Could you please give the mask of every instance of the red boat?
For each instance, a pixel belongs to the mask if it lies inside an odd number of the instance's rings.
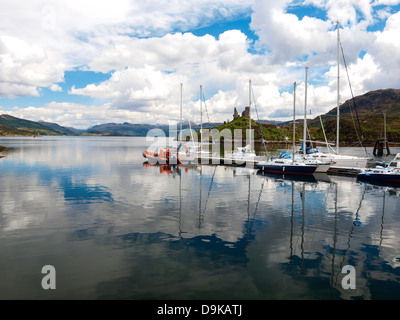
[[[165,149],[160,149],[159,152],[145,151],[143,153],[143,157],[145,157],[150,163],[169,164],[177,164],[181,162],[181,159],[179,158],[175,155],[171,154],[171,150],[169,148]]]

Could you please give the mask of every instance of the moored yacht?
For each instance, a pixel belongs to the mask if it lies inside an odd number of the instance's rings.
[[[312,175],[317,170],[318,165],[309,164],[303,163],[305,162],[294,161],[290,159],[276,158],[277,159],[272,159],[268,161],[262,161],[257,164],[257,168],[265,172],[284,174],[292,174],[299,175],[297,174]]]
[[[339,135],[340,105],[340,94],[339,90],[340,74],[340,24],[341,23],[337,22],[337,114],[336,145],[336,153],[325,153],[321,152],[317,149],[311,149],[307,152],[305,152],[305,157],[325,162],[330,161],[336,162],[330,167],[333,169],[337,168],[340,169],[352,169],[356,168],[359,169],[366,168],[370,158],[366,157],[359,157],[350,155],[346,155],[340,154],[339,149]],[[304,139],[304,143],[307,141]]]
[[[357,175],[358,180],[368,182],[375,184],[385,185],[392,186],[400,187],[400,152],[395,157],[389,164],[387,167],[377,166],[374,168],[363,170]]]

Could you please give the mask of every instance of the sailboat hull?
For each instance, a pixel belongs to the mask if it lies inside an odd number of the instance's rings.
[[[385,186],[400,187],[400,174],[369,174],[367,173],[363,174],[361,173],[357,175],[358,180],[364,182],[366,182],[378,185]]]
[[[281,174],[305,175],[311,175],[316,171],[317,167],[318,166],[306,165],[299,165],[285,164],[263,163],[258,163],[257,168],[265,172]]]

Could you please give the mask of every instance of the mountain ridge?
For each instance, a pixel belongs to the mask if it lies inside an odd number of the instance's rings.
[[[400,89],[382,89],[378,90],[370,91],[362,95],[357,96],[353,99],[349,99],[339,106],[340,117],[346,118],[351,117],[354,107],[357,112],[358,116],[364,116],[372,114],[382,114],[386,113],[388,116],[393,115],[400,116]],[[337,112],[337,106],[325,114],[327,116],[336,116]],[[366,106],[370,106],[367,108]]]

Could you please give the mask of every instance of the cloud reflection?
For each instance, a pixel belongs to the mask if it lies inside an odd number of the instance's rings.
[[[38,146],[22,139],[25,144],[0,162],[0,235],[4,241],[0,248],[0,255],[5,257],[1,263],[7,279],[18,277],[14,270],[19,267],[32,281],[36,276],[33,266],[39,261],[47,264],[49,259],[59,263],[61,281],[65,287],[57,291],[57,297],[63,298],[192,299],[203,298],[246,299],[352,299],[351,295],[340,288],[341,267],[347,264],[354,265],[357,271],[358,291],[352,293],[354,297],[364,299],[397,296],[396,290],[380,291],[385,280],[394,288],[398,288],[399,244],[397,237],[400,227],[400,208],[399,195],[395,190],[361,185],[354,178],[333,176],[321,177],[307,181],[267,175],[257,175],[254,171],[222,166],[194,166],[164,167],[143,165],[142,151],[146,147],[137,139],[77,139],[61,140],[42,140]],[[28,298],[44,297],[35,289],[25,291]],[[6,280],[5,287],[12,287],[11,280]],[[12,291],[15,297],[19,297],[17,291]],[[67,141],[64,149],[61,141]]]

